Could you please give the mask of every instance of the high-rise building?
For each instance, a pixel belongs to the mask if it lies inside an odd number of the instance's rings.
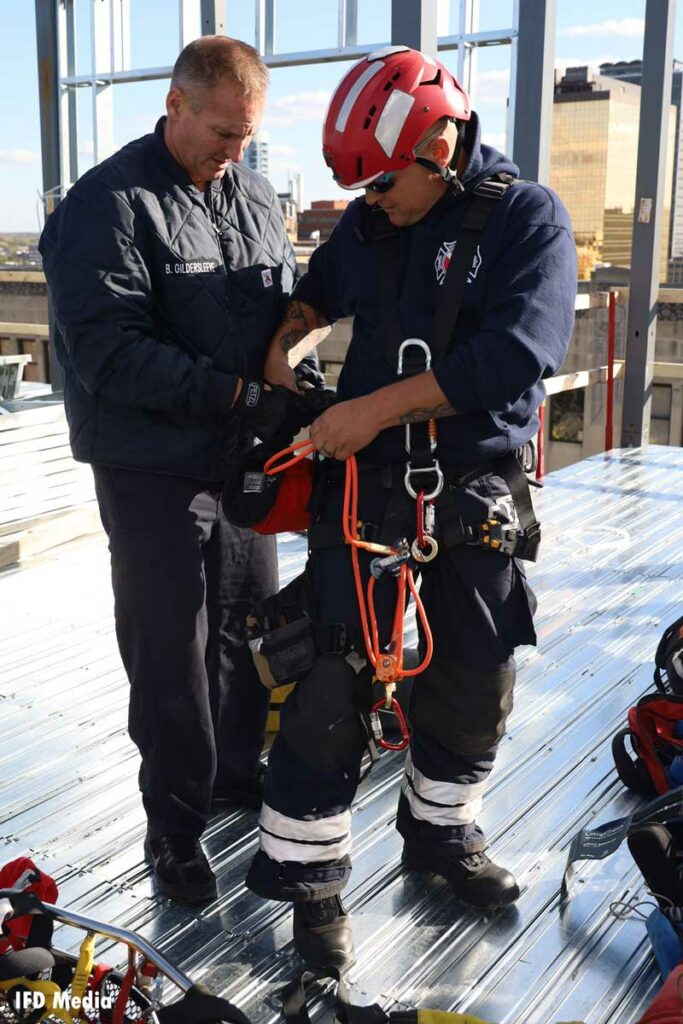
[[[257,171],[268,178],[269,169],[268,146],[268,136],[258,132],[253,138],[245,153],[244,159],[244,163],[250,168]]]
[[[631,258],[641,90],[639,85],[599,74],[586,66],[567,69],[562,77],[556,76],[552,138],[550,184],[558,193],[567,206],[573,223],[579,261],[579,279],[589,279],[592,271],[602,264],[630,268]],[[670,203],[672,188],[676,111],[672,105],[669,116],[669,155],[664,191],[664,226],[660,259],[660,282],[666,281],[670,230]]]
[[[676,118],[674,156],[674,172],[671,199],[670,224],[670,237],[669,258],[673,259],[683,256],[683,141],[681,137],[683,130],[683,121],[681,114],[683,87],[683,63],[673,60],[671,102],[676,110]],[[599,66],[602,75],[640,85],[642,81],[642,60],[635,60],[627,62],[604,63]]]

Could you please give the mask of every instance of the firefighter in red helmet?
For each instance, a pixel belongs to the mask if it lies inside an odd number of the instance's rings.
[[[339,897],[351,870],[351,807],[368,741],[365,728],[372,682],[361,632],[350,554],[341,529],[345,460],[354,453],[358,464],[359,523],[366,541],[415,536],[416,515],[439,549],[435,558],[419,566],[422,600],[434,640],[431,662],[414,680],[409,711],[411,732],[398,805],[397,828],[403,840],[402,867],[441,874],[461,901],[486,912],[515,902],[521,891],[512,873],[489,858],[480,816],[483,796],[512,704],[516,646],[535,643],[533,598],[522,562],[536,557],[539,535],[525,471],[544,393],[543,382],[564,360],[572,330],[577,271],[572,229],[558,196],[538,184],[518,181],[518,169],[509,159],[481,141],[479,122],[462,87],[443,63],[415,50],[394,46],[359,61],[344,77],[331,100],[323,132],[323,155],[340,187],[365,190],[346,210],[329,240],[315,251],[269,349],[264,376],[273,383],[295,387],[288,356],[292,347],[341,317],[354,316],[353,335],[338,382],[338,402],[314,421],[310,434],[318,453],[307,571],[318,655],[311,669],[303,673],[281,713],[281,730],[271,750],[258,849],[246,883],[264,897],[294,902],[294,945],[311,967],[344,969],[353,959],[352,925]],[[395,582],[388,572],[373,582],[381,636],[394,606]],[[361,562],[364,578],[377,571],[367,555]],[[429,505],[434,522],[419,519]]]

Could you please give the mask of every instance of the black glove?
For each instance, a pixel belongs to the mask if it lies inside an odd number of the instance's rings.
[[[292,437],[300,430],[299,417],[296,412],[296,395],[288,389],[280,386],[266,388],[263,381],[243,380],[242,388],[233,409],[262,441],[268,441],[277,435],[278,439]],[[285,440],[283,447],[290,442]]]
[[[302,392],[306,391],[312,388],[321,390],[325,388],[325,378],[318,366],[304,359],[294,369],[297,385]]]

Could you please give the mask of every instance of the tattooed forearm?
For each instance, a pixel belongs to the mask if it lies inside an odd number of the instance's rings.
[[[278,337],[282,353],[288,353],[301,341],[306,337],[307,341],[306,351],[310,351],[329,333],[330,327],[326,319],[310,306],[296,301],[291,301],[286,310],[284,319],[278,332]]]
[[[451,405],[446,402],[430,408],[416,408],[408,411],[401,415],[400,422],[402,425],[422,422],[432,419],[436,419],[454,415],[455,411]]]

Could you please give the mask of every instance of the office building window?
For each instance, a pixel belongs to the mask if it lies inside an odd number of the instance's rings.
[[[668,384],[653,384],[652,389],[652,397],[649,440],[651,444],[670,445],[670,429],[672,398],[672,387]]]
[[[552,396],[550,403],[550,440],[567,443],[583,443],[583,429],[585,389],[577,389],[577,390],[562,392]]]

